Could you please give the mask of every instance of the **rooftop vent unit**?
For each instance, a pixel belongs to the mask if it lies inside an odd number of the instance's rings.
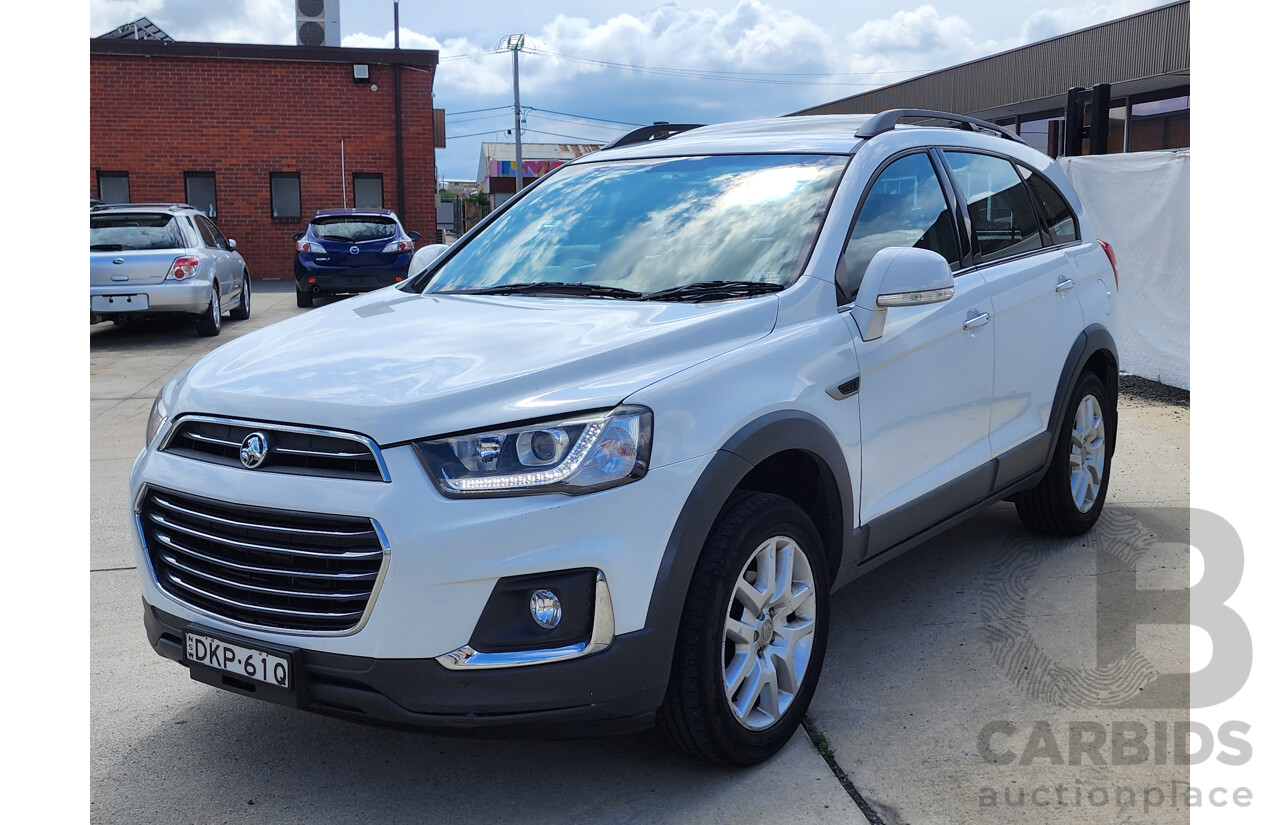
[[[295,0],[297,46],[340,46],[340,0]]]

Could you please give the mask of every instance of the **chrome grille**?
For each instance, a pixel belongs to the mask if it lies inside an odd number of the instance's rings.
[[[158,587],[176,599],[203,612],[243,625],[295,632],[336,634],[353,631],[362,623],[378,583],[387,550],[373,522],[366,518],[313,514],[229,504],[151,488],[143,498],[137,517]]]
[[[240,448],[246,437],[253,433],[263,433],[271,445],[267,458],[255,471],[386,481],[390,481],[380,452],[372,441],[362,436],[326,430],[198,416],[190,416],[179,419],[161,449],[166,452],[208,462],[243,468],[240,458]]]

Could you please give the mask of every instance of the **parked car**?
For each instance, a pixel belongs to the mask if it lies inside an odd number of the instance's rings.
[[[200,336],[216,336],[221,331],[223,314],[229,312],[231,319],[246,320],[251,313],[251,282],[248,268],[233,239],[227,239],[207,216],[188,204],[130,204],[90,206],[90,277],[91,323],[102,321],[122,322],[161,315],[190,315]]]
[[[191,677],[232,692],[340,717],[459,731],[490,729],[628,731],[656,724],[674,746],[716,763],[747,765],[770,757],[794,734],[814,692],[827,648],[831,592],[992,503],[1011,498],[1029,528],[1063,536],[1088,531],[1103,510],[1116,440],[1117,350],[1111,330],[1116,269],[1061,168],[1000,126],[939,112],[940,126],[900,125],[919,110],[873,115],[797,117],[692,128],[662,139],[648,128],[540,178],[455,245],[418,250],[409,281],[263,329],[224,346],[173,378],[157,396],[131,480],[146,632],[156,652],[188,667]]]
[[[419,232],[406,233],[394,211],[378,209],[331,209],[317,211],[304,232],[295,234],[295,275],[298,307],[312,307],[315,298],[327,295],[361,293],[406,280]]]

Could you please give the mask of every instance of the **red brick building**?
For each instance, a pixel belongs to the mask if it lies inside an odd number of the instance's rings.
[[[161,42],[142,40],[94,39],[90,41],[90,194],[105,202],[188,202],[211,213],[227,237],[235,238],[254,278],[292,278],[293,238],[317,209],[344,206],[362,206],[378,205],[397,211],[407,230],[420,232],[428,241],[435,236],[436,138],[443,135],[443,116],[437,132],[431,94],[438,51]]]

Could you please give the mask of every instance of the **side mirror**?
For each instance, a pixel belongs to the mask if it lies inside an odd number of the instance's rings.
[[[415,242],[419,240],[421,236],[421,234],[417,232],[409,232],[408,235],[411,240]]]
[[[954,294],[954,281],[949,264],[941,255],[930,250],[911,248],[890,247],[880,250],[871,260],[859,288],[853,310],[853,315],[865,342],[882,337],[885,318],[889,308],[926,305],[949,300]]]
[[[293,240],[298,241],[302,239],[306,232],[297,232],[292,235]]]
[[[448,249],[448,245],[442,244],[430,244],[419,249],[413,254],[408,270],[408,277],[412,278],[422,272],[446,250]]]
[[[227,242],[229,247],[231,251],[236,251],[237,247],[237,243],[235,239],[228,239]]]

